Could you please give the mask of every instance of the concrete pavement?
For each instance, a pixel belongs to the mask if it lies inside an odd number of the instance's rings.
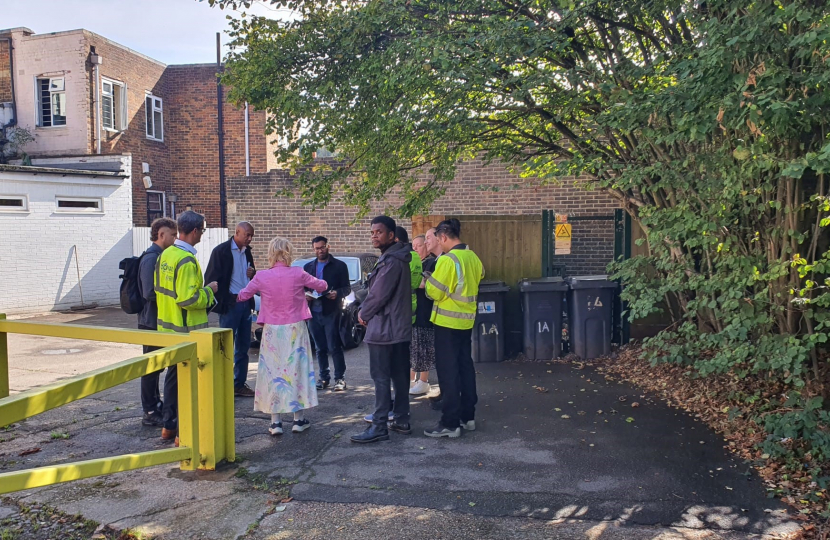
[[[236,399],[237,452],[243,459],[214,473],[184,473],[172,466],[157,467],[15,494],[18,501],[47,503],[71,514],[165,538],[323,538],[335,533],[342,538],[723,538],[776,537],[797,530],[779,501],[766,498],[765,490],[748,466],[731,457],[723,448],[723,441],[688,414],[672,409],[629,386],[608,380],[590,369],[567,364],[524,363],[478,364],[478,429],[455,440],[425,438],[421,432],[439,417],[422,398],[412,400],[414,434],[367,446],[350,444],[348,436],[365,428],[362,417],[372,410],[373,394],[365,346],[347,353],[347,393],[321,392],[320,405],[306,415],[313,425],[309,431],[275,438],[267,434],[268,416],[251,410],[252,399]],[[25,421],[0,436],[0,471],[164,447],[156,429],[141,427],[137,380]],[[48,380],[77,369],[84,371],[134,355],[133,347],[62,340],[39,344],[36,337],[18,336],[9,342],[13,365],[27,374],[22,384],[12,371],[12,387],[22,390],[28,381]],[[133,326],[134,318],[112,309],[75,314],[73,323]],[[41,354],[62,348],[83,350],[66,354]],[[252,355],[250,382],[256,377],[256,358]],[[39,320],[61,320],[67,315],[49,315]],[[23,457],[18,454],[34,447],[40,451]],[[70,438],[53,438],[52,433],[67,433]],[[39,354],[63,359],[31,358]]]

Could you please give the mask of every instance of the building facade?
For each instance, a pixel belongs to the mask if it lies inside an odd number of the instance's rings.
[[[210,226],[220,226],[222,215],[220,203],[220,175],[241,176],[250,171],[266,172],[264,114],[235,107],[222,100],[222,127],[220,131],[216,64],[202,64],[169,66],[87,30],[76,30],[38,35],[25,27],[0,31],[0,120],[6,128],[22,127],[34,136],[34,141],[21,148],[31,157],[131,154],[132,158],[133,224],[145,227],[156,217],[173,215],[188,207],[206,214]]]
[[[31,166],[0,165],[0,230],[5,231],[0,261],[4,277],[0,282],[0,313],[17,314],[69,309],[78,306],[118,304],[120,283],[118,267],[121,260],[132,255],[131,157],[127,154],[90,157],[35,158]]]

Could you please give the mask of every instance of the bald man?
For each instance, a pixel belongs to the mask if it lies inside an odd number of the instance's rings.
[[[234,395],[245,397],[254,397],[254,392],[247,383],[248,365],[249,361],[248,352],[251,342],[251,313],[254,306],[254,300],[237,303],[237,295],[249,282],[254,277],[256,270],[250,248],[250,243],[254,236],[254,228],[249,222],[243,221],[237,224],[234,237],[219,245],[213,250],[205,275],[206,283],[215,281],[219,284],[216,295],[216,305],[213,310],[220,315],[220,327],[233,329],[234,343]]]

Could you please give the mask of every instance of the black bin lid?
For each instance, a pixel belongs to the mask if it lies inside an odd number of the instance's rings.
[[[505,282],[501,281],[481,281],[479,285],[479,294],[486,293],[494,293],[509,292],[510,288]]]
[[[523,293],[528,292],[559,292],[568,290],[568,286],[561,277],[545,277],[541,278],[525,278],[518,282],[519,291]]]
[[[591,276],[575,276],[567,278],[568,284],[572,290],[581,289],[614,289],[618,288],[618,284],[614,281],[609,280],[607,275],[595,275]]]

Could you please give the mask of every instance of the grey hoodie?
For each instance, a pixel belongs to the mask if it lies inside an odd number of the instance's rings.
[[[360,316],[367,324],[367,331],[364,339],[368,344],[387,345],[411,341],[412,315],[411,280],[409,264],[411,260],[411,249],[409,244],[394,243],[380,257],[368,280],[368,295],[361,305]]]

